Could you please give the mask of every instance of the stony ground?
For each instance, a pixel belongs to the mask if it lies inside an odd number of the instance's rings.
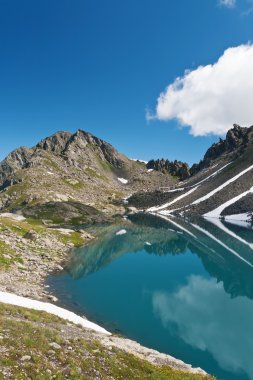
[[[25,220],[19,221],[0,217],[0,287],[2,291],[14,292],[18,295],[30,297],[37,299],[53,299],[53,296],[49,294],[47,290],[43,285],[43,281],[49,272],[62,269],[62,263],[67,257],[69,252],[74,246],[83,245],[93,237],[83,231],[77,232],[73,230],[69,230],[54,228],[47,228],[38,222]]]

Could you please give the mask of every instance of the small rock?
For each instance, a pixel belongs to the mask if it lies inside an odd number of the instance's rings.
[[[21,360],[22,361],[30,361],[31,360],[31,356],[27,355],[26,355],[22,357]]]
[[[49,350],[48,353],[50,355],[54,355],[55,353],[55,351],[53,350]]]
[[[32,230],[29,231],[25,234],[24,238],[29,240],[34,241],[37,239],[37,235],[36,232],[35,232]]]
[[[61,346],[55,342],[53,342],[49,344],[49,346],[56,350],[62,349],[61,348]]]
[[[58,298],[54,296],[50,295],[48,295],[47,298],[54,302],[57,302],[58,300]]]

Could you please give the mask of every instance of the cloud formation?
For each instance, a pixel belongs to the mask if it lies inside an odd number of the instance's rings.
[[[253,124],[253,44],[248,44],[226,49],[216,63],[204,66],[200,66],[194,70],[185,72],[184,76],[178,78],[161,93],[157,101],[156,114],[154,117],[160,120],[169,120],[176,119],[183,126],[189,126],[191,134],[195,136],[202,136],[210,134],[219,135],[224,135],[227,130],[231,128],[234,122],[243,126],[249,126]],[[148,117],[150,121],[150,113]]]
[[[231,8],[235,7],[236,3],[236,0],[219,0],[219,5],[224,7]]]

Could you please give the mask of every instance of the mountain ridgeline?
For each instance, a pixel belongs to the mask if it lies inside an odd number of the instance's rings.
[[[148,172],[144,163],[130,159],[117,151],[113,146],[85,131],[79,130],[75,133],[59,132],[41,141],[34,148],[21,147],[9,154],[0,164],[0,210],[7,212],[18,212],[31,217],[38,215],[45,220],[49,220],[58,223],[62,222],[85,223],[91,220],[95,222],[103,220],[102,215],[112,215],[125,210],[122,206],[122,199],[132,193],[144,189],[151,191],[155,190],[159,184],[174,186],[176,181],[170,175],[159,172]]]
[[[229,154],[230,156],[239,157],[247,146],[250,140],[251,132],[252,134],[251,128],[243,128],[236,124],[234,124],[233,129],[229,130],[224,140],[220,138],[219,142],[213,144],[207,151],[203,159],[197,164],[193,164],[191,168],[186,162],[176,161],[169,161],[168,159],[164,159],[150,160],[147,164],[147,168],[156,170],[164,173],[168,173],[179,178],[180,180],[184,180],[194,175],[200,171],[207,168],[211,165],[213,161],[226,154]]]
[[[148,192],[135,194],[129,199],[129,205],[139,208],[165,215],[204,215],[207,217],[215,217],[248,220],[252,219],[253,205],[253,126],[247,128],[243,128],[235,124],[232,129],[228,131],[225,140],[221,139],[209,148],[203,158],[198,164],[194,164],[191,168],[187,168],[188,178],[181,177],[181,181],[179,185],[165,191]],[[168,173],[173,173],[174,166],[164,160],[148,163],[156,170],[161,170]]]
[[[49,223],[77,223],[102,222],[116,214],[124,212],[125,207],[134,207],[162,213],[193,214],[203,215],[226,203],[226,207],[222,207],[218,216],[250,212],[253,210],[253,196],[251,190],[253,186],[253,127],[245,128],[235,125],[228,132],[225,139],[221,139],[210,147],[201,161],[191,167],[181,161],[151,160],[146,164],[137,160],[131,160],[119,152],[110,144],[80,129],[75,133],[59,132],[41,141],[33,148],[21,147],[9,154],[0,164],[0,212],[15,212],[31,218],[38,217]]]

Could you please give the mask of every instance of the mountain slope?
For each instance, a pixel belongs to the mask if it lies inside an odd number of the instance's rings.
[[[152,192],[148,194],[150,200],[148,208],[147,201],[145,207],[151,212],[157,212],[165,215],[172,213],[206,215],[212,217],[217,217],[231,214],[248,213],[253,211],[253,126],[249,128],[242,128],[235,124],[233,128],[228,132],[225,140],[221,140],[216,144],[209,148],[202,161],[191,168],[193,175],[185,181],[180,183],[176,188],[169,190],[159,195],[152,196]],[[129,205],[141,206],[142,199],[141,194],[129,199]]]
[[[106,142],[82,130],[78,130],[75,134],[67,132],[59,132],[41,141],[34,148],[21,147],[9,154],[0,164],[0,209],[10,211],[22,209],[36,205],[44,205],[53,202],[57,203],[78,202],[113,214],[118,208],[119,200],[135,191],[145,188],[153,191],[160,182],[167,186],[175,183],[171,176],[156,172],[149,172],[143,163],[129,159]]]

